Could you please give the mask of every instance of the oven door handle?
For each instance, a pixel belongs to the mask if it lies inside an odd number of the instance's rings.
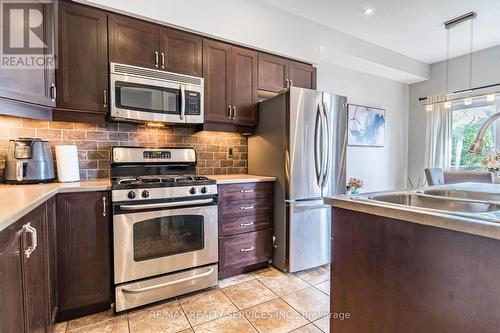
[[[203,199],[186,201],[176,202],[157,203],[153,204],[149,204],[127,205],[120,205],[119,208],[126,211],[139,210],[148,209],[165,208],[185,206],[189,206],[213,203],[213,198],[208,199]]]
[[[146,292],[162,288],[179,284],[185,282],[193,280],[199,278],[205,277],[213,273],[214,269],[213,267],[206,272],[192,276],[176,280],[163,283],[160,284],[147,287],[135,289],[129,289],[123,288],[121,292],[134,294]]]

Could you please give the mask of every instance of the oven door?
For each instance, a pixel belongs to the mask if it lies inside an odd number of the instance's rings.
[[[113,224],[115,284],[153,276],[218,262],[218,232],[217,228],[218,218],[217,205],[197,207],[180,208],[135,212],[113,215]],[[132,206],[126,205],[122,208],[131,208]]]

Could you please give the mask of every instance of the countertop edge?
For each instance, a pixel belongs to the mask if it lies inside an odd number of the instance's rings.
[[[47,187],[46,191],[35,197],[30,202],[25,204],[23,207],[16,210],[11,214],[0,220],[0,232],[7,228],[27,214],[51,198],[60,193],[92,192],[97,191],[106,191],[111,189],[111,183],[107,180],[94,180],[90,181],[86,181],[70,183],[50,183],[44,184],[22,185],[5,185],[12,190],[16,186],[37,186],[39,185]],[[108,182],[105,184],[91,184],[94,182]],[[0,186],[0,192],[2,189]]]
[[[392,206],[352,199],[347,197],[346,198],[338,197],[329,197],[324,200],[325,204],[335,207],[374,215],[386,217],[432,227],[461,232],[474,235],[500,240],[500,225],[497,223],[474,219],[465,217],[450,215],[442,213],[413,209],[405,207],[392,207]]]
[[[242,174],[240,175],[206,175],[207,178],[215,180],[218,185],[231,184],[245,183],[264,182],[275,182],[277,177],[268,176],[264,176],[250,175]]]

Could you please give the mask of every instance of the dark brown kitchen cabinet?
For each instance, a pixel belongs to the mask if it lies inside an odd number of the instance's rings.
[[[108,15],[108,22],[109,44],[109,61],[148,68],[159,69],[159,29],[157,25],[143,21],[119,15]]]
[[[0,332],[47,332],[50,325],[49,305],[50,283],[50,270],[48,248],[48,232],[46,203],[44,203],[8,227],[0,233],[0,281],[0,298],[3,304],[0,308]]]
[[[107,13],[101,10],[65,2],[59,2],[59,14],[58,34],[59,42],[58,55],[57,82],[58,91],[57,98],[57,109],[54,113],[54,120],[69,121],[103,122],[108,108],[108,51],[107,28]]]
[[[204,60],[203,71],[205,90],[205,121],[224,124],[230,124],[248,126],[256,125],[257,117],[256,107],[257,99],[257,53],[254,51],[211,40],[205,39],[203,43],[203,58]]]
[[[87,314],[108,309],[111,303],[110,232],[109,209],[108,205],[109,201],[108,192],[87,192],[79,193],[57,194],[57,258],[58,310],[57,321],[66,320]]]
[[[160,65],[161,69],[172,72],[201,77],[203,73],[202,70],[202,43],[203,39],[199,36],[184,32],[162,27],[159,31],[159,35]]]
[[[311,65],[272,55],[264,53],[259,53],[258,60],[258,89],[260,90],[277,93],[286,88],[293,86],[310,89],[316,89],[316,68]]]
[[[218,185],[219,201],[219,278],[225,278],[268,265],[268,261],[272,259],[273,251],[273,240],[273,182],[260,182],[258,183],[243,183],[223,185]]]
[[[42,55],[25,55],[14,54],[10,55],[4,50],[3,56],[12,56],[16,64],[16,69],[10,69],[2,68],[0,71],[0,97],[21,102],[51,107],[55,105],[55,75],[54,64],[50,65],[53,60],[50,53],[52,53],[54,42],[54,22],[53,18],[54,12],[52,4],[46,3],[39,3],[35,4],[31,4],[29,8],[38,9],[42,14],[42,24],[41,28],[43,32],[45,45],[48,46]],[[47,64],[42,68],[34,68],[29,65],[32,56],[34,56],[36,64],[43,63]],[[7,10],[8,6],[19,6],[15,3],[6,3],[2,5],[4,10]],[[27,64],[24,68],[19,68],[19,64],[18,59]],[[26,37],[23,42],[28,43],[28,38]]]

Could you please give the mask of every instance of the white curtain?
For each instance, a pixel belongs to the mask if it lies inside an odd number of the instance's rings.
[[[451,153],[451,142],[452,120],[452,108],[445,108],[442,96],[438,95],[428,97],[428,103],[434,103],[433,106],[432,111],[425,111],[427,114],[426,141],[425,168],[440,168],[444,170],[449,168]]]

